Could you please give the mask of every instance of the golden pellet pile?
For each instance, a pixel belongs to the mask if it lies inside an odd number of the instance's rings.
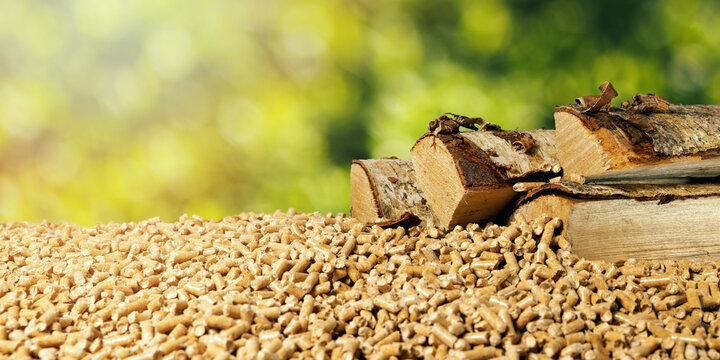
[[[0,355],[16,358],[165,359],[204,358],[279,359],[298,358],[331,359],[371,358],[484,359],[503,356],[508,359],[703,358],[720,359],[720,334],[718,268],[714,263],[629,261],[621,265],[587,261],[570,254],[567,241],[558,234],[561,222],[548,217],[527,221],[519,217],[510,227],[469,225],[446,233],[435,228],[385,229],[370,227],[342,215],[298,214],[293,211],[268,215],[244,214],[215,221],[185,216],[175,223],[163,223],[159,219],[86,228],[65,224],[0,223]]]

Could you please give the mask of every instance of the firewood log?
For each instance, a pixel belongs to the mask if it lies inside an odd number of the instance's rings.
[[[560,170],[556,155],[554,130],[513,131],[491,130],[464,132],[449,134],[426,134],[411,148],[411,155],[416,174],[417,181],[426,197],[428,203],[437,217],[440,225],[447,227],[490,219],[500,214],[516,195],[512,188],[513,183],[523,181],[546,180],[557,175]]]
[[[541,186],[531,190],[517,200],[516,209],[511,218],[521,215],[528,220],[544,216],[561,218],[563,225],[562,234],[568,242],[573,253],[588,260],[623,261],[629,258],[642,259],[686,259],[716,261],[720,260],[720,228],[712,219],[720,218],[720,184],[682,184],[678,185],[624,184],[603,185],[563,182]]]
[[[694,178],[720,177],[720,105],[674,105],[653,94],[637,94],[632,103],[625,101],[622,107],[607,107],[598,111],[592,111],[585,102],[586,97],[578,98],[578,104],[558,107],[555,112],[558,158],[564,172],[564,179],[580,179],[590,183],[685,183]]]
[[[410,160],[401,160],[393,158],[379,159],[354,160],[351,166],[351,214],[360,220],[369,223],[384,219],[391,220],[397,220],[405,213],[411,213],[426,222],[435,218],[427,203],[425,197],[416,182],[413,168]]]

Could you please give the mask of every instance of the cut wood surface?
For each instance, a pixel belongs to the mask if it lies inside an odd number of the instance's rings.
[[[433,220],[434,216],[428,205],[422,192],[416,182],[412,163],[408,160],[401,160],[393,158],[383,159],[354,160],[351,169],[351,215],[365,222],[375,222],[381,219],[397,220],[405,213],[412,213],[424,221]]]
[[[643,259],[687,259],[720,261],[720,225],[711,219],[720,218],[720,184],[654,185],[586,185],[564,182],[556,184],[548,184],[530,191],[520,199],[514,215],[520,214],[527,218],[537,217],[543,214],[561,218],[564,223],[564,234],[572,246],[571,251],[577,255],[591,260],[622,261],[630,258]]]
[[[410,151],[418,183],[441,226],[450,227],[455,225],[486,220],[498,215],[512,201],[516,194],[512,188],[513,183],[522,181],[545,180],[555,176],[558,171],[554,132],[550,130],[516,131],[492,130],[433,135],[428,133],[420,139]]]
[[[611,108],[607,111],[584,113],[582,105],[570,105],[557,108],[555,114],[557,136],[558,157],[566,178],[577,175],[585,176],[588,181],[605,182],[625,182],[639,177],[646,182],[654,182],[658,179],[720,176],[720,166],[710,166],[700,160],[720,159],[720,105],[669,105],[665,108],[646,108],[637,106],[622,108]],[[663,165],[652,174],[630,169]]]

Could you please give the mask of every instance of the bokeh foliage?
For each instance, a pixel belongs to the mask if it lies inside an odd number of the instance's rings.
[[[625,99],[637,92],[657,92],[677,103],[720,103],[720,5],[714,2],[690,1],[446,1],[317,0],[165,1],[41,1],[0,1],[0,220],[65,220],[82,223],[137,220],[154,216],[173,219],[185,212],[217,218],[243,211],[269,212],[290,207],[306,211],[348,211],[350,159],[396,155],[404,158],[431,118],[447,111],[479,116],[508,128],[552,127],[553,105],[572,102],[574,97],[597,92],[596,86],[610,79]]]

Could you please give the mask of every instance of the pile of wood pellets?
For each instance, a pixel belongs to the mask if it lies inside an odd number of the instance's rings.
[[[716,311],[720,301],[717,264],[680,261],[629,261],[619,264],[588,261],[574,256],[560,233],[562,224],[557,218],[516,219],[508,226],[474,224],[445,231],[433,227],[389,228],[371,227],[345,215],[302,214],[291,211],[269,215],[243,214],[216,221],[184,216],[172,224],[153,219],[136,223],[99,225],[91,229],[68,224],[0,223],[0,356],[14,358],[161,359],[232,358],[282,359],[297,358],[330,359],[433,359],[546,358],[620,359],[651,358],[720,359],[720,321]]]

